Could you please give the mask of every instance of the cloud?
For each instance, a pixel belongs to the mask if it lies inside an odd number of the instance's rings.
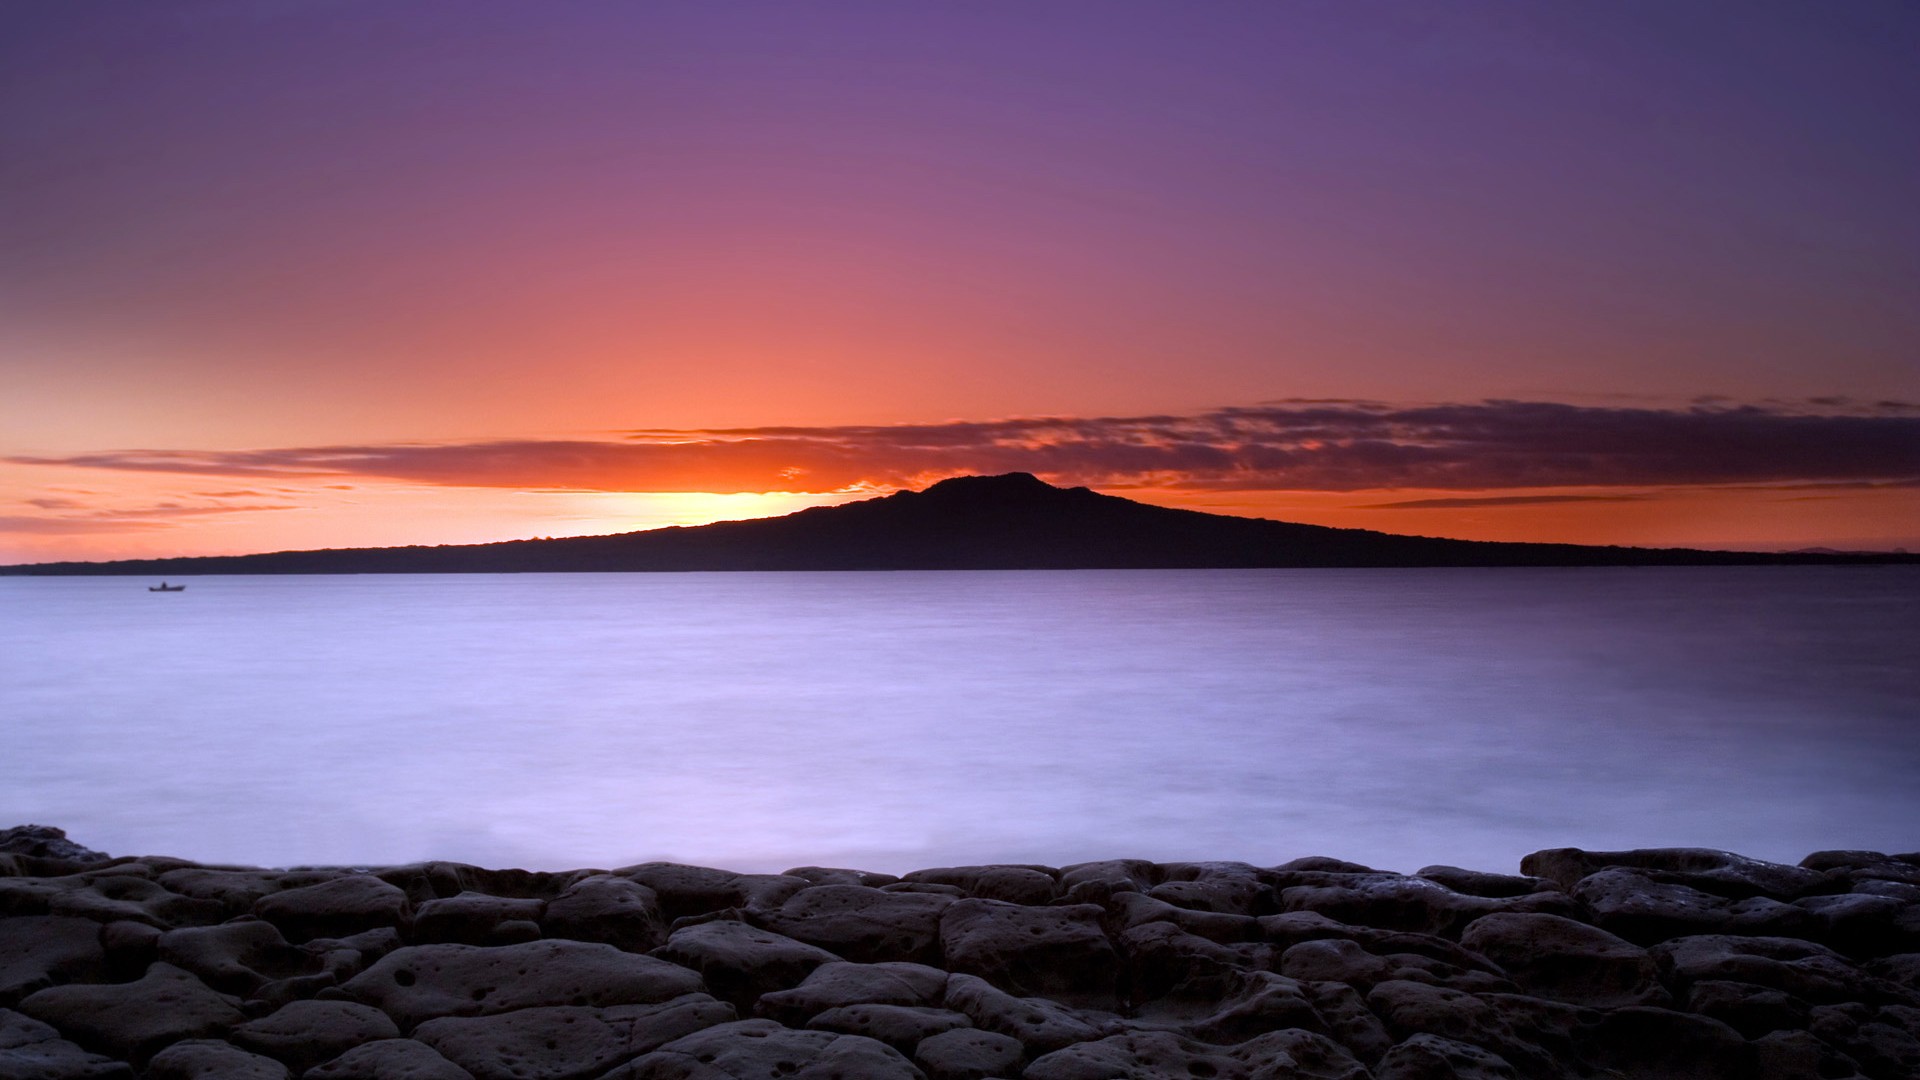
[[[517,489],[653,492],[826,492],[904,487],[962,473],[1033,472],[1057,483],[1113,488],[1153,487],[1225,491],[1496,490],[1734,484],[1909,482],[1920,475],[1920,420],[1901,404],[1778,402],[1754,405],[1698,404],[1685,408],[1601,407],[1514,401],[1409,406],[1337,401],[1275,403],[1185,415],[1020,418],[923,424],[636,430],[618,439],[514,439],[442,444],[365,444],[220,452],[143,450],[8,459],[15,463],[222,476],[256,481],[377,481]]]
[[[1642,501],[1647,497],[1641,495],[1526,495],[1520,496],[1437,498],[1357,505],[1351,509],[1446,509],[1588,502],[1619,502]]]
[[[85,512],[41,516],[25,515],[0,515],[0,533],[56,535],[97,534],[171,528],[179,519],[239,513],[300,509],[296,504],[252,504],[194,505],[167,502],[147,506],[93,509]],[[22,501],[24,505],[53,510],[83,510],[85,505],[72,500],[35,498]]]

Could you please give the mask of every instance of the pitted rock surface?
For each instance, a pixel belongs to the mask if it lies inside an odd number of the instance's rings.
[[[40,829],[9,834],[18,849],[0,858],[0,1077],[13,1080],[299,1077],[303,1080],[758,1080],[783,1076],[954,1080],[1196,1077],[1345,1080],[1671,1078],[1912,1080],[1920,1074],[1920,855],[1827,850],[1791,867],[1702,849],[1537,852],[1513,875],[1434,865],[1408,876],[1319,856],[1277,863],[1103,861],[1057,869],[1032,865],[941,867],[900,876],[817,866],[764,875],[668,864],[550,873],[433,862],[376,870],[214,868],[162,857],[110,858]]]

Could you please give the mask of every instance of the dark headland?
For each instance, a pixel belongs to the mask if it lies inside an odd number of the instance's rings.
[[[1101,861],[1062,867],[1007,865],[938,868],[896,875],[809,866],[760,875],[665,863],[560,872],[496,870],[442,861],[382,868],[259,869],[94,853],[44,825],[0,830],[0,1075],[12,1080],[765,1080],[1150,1080],[1203,1077],[1219,1080],[1909,1080],[1920,1075],[1920,855],[1825,850],[1789,866],[1706,849],[1534,852],[1514,875],[1436,866],[1401,875],[1321,856],[1280,863]]]
[[[951,478],[924,489],[768,518],[600,536],[457,545],[293,551],[249,555],[31,564],[0,567],[4,575],[159,575],[320,573],[430,573],[1205,568],[1783,565],[1915,563],[1920,556],[1897,553],[1765,553],[1451,540],[1314,526],[1157,507],[1081,488],[1061,489],[1025,473]]]

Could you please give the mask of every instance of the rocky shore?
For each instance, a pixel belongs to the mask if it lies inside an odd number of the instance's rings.
[[[772,876],[667,864],[546,874],[439,862],[387,868],[268,870],[93,853],[44,826],[0,830],[0,1078],[202,1080],[753,1080],[778,1077],[1081,1080],[1140,1078],[1763,1078],[1909,1080],[1920,1075],[1920,854],[1821,851],[1791,867],[1703,849],[1535,852],[1514,876],[1435,866],[1407,876],[1322,857],[1265,867],[1219,862],[954,867],[891,875],[807,866]]]

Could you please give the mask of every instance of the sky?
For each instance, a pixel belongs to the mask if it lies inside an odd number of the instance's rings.
[[[0,563],[581,535],[774,514],[974,473],[1017,470],[1164,505],[1432,536],[1764,549],[1920,547],[1920,7],[1900,2],[1224,2],[503,2],[499,0],[0,0]]]

